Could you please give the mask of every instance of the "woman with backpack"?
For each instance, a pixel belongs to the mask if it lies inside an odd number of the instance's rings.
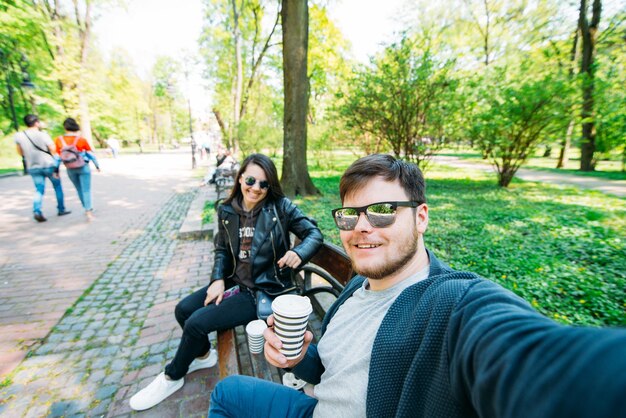
[[[80,127],[74,118],[67,118],[63,124],[65,130],[65,134],[55,139],[56,150],[67,170],[68,177],[75,187],[82,205],[84,209],[87,220],[93,219],[93,210],[91,194],[91,171],[88,163],[92,161],[99,173],[100,167],[91,147],[86,139],[79,134]]]

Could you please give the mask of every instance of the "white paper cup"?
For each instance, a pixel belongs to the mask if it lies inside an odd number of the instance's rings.
[[[275,313],[274,314],[274,319],[284,324],[289,325],[297,326],[299,325],[306,324],[308,321],[308,316],[309,315],[300,317],[292,318],[285,317],[279,314]]]
[[[295,295],[282,295],[277,297],[276,297],[272,303],[272,311],[279,316],[286,318],[295,318],[308,317],[312,311],[312,306],[309,299],[306,297]]]
[[[252,354],[260,354],[263,350],[264,342],[263,331],[267,328],[267,324],[262,320],[254,320],[247,324],[246,329],[246,333],[248,338],[248,342],[249,350]]]
[[[280,295],[272,303],[272,309],[274,313],[274,331],[283,344],[283,347],[279,350],[288,359],[293,359],[298,357],[301,353],[304,340],[304,334],[307,328],[308,318],[312,311],[312,306],[309,299],[305,297],[294,295]]]

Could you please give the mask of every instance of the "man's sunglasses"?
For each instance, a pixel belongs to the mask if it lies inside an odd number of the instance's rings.
[[[245,178],[244,176],[244,181],[247,186],[253,186],[257,183],[257,179],[253,176],[246,176]],[[261,189],[268,189],[269,185],[268,181],[264,180],[258,182]]]
[[[419,206],[418,201],[395,201],[393,202],[380,202],[360,207],[345,207],[332,210],[333,217],[337,226],[340,230],[349,231],[354,230],[358,222],[361,213],[364,213],[371,226],[377,228],[382,228],[390,226],[395,222],[396,216],[396,211],[397,207],[408,207],[415,208]]]

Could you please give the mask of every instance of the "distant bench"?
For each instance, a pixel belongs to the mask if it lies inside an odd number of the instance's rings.
[[[335,245],[325,242],[316,254],[301,270],[297,279],[303,295],[310,298],[313,306],[315,315],[310,316],[309,329],[313,332],[315,341],[320,336],[321,322],[326,311],[330,305],[354,275],[350,261],[343,250]],[[235,374],[243,374],[281,383],[283,371],[267,363],[263,354],[250,354],[248,347],[244,325],[233,329],[219,332],[217,342],[220,373],[220,379]]]

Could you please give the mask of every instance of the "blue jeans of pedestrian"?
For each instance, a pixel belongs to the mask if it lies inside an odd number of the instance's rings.
[[[54,167],[48,167],[46,168],[33,168],[28,170],[28,172],[32,177],[35,188],[35,195],[33,203],[33,211],[36,213],[41,213],[43,197],[45,193],[45,179],[48,178],[54,187],[57,203],[57,209],[59,213],[65,211],[63,190],[60,178],[56,178],[53,176],[54,172]]]
[[[68,176],[75,187],[82,205],[85,211],[93,210],[91,192],[91,171],[88,163],[79,168],[68,168],[67,170]]]
[[[282,418],[311,417],[318,401],[302,392],[286,386],[252,377],[240,375],[230,376],[219,382],[211,394],[209,412],[209,417],[237,417]]]
[[[255,299],[249,290],[243,290],[236,294],[223,300],[219,305],[212,303],[204,307],[208,285],[188,296],[178,303],[175,309],[175,317],[183,331],[180,343],[174,358],[165,368],[165,374],[173,380],[177,380],[185,376],[191,363],[195,358],[200,357],[208,353],[210,346],[207,336],[210,332],[231,329],[240,325],[244,325],[257,318]]]

